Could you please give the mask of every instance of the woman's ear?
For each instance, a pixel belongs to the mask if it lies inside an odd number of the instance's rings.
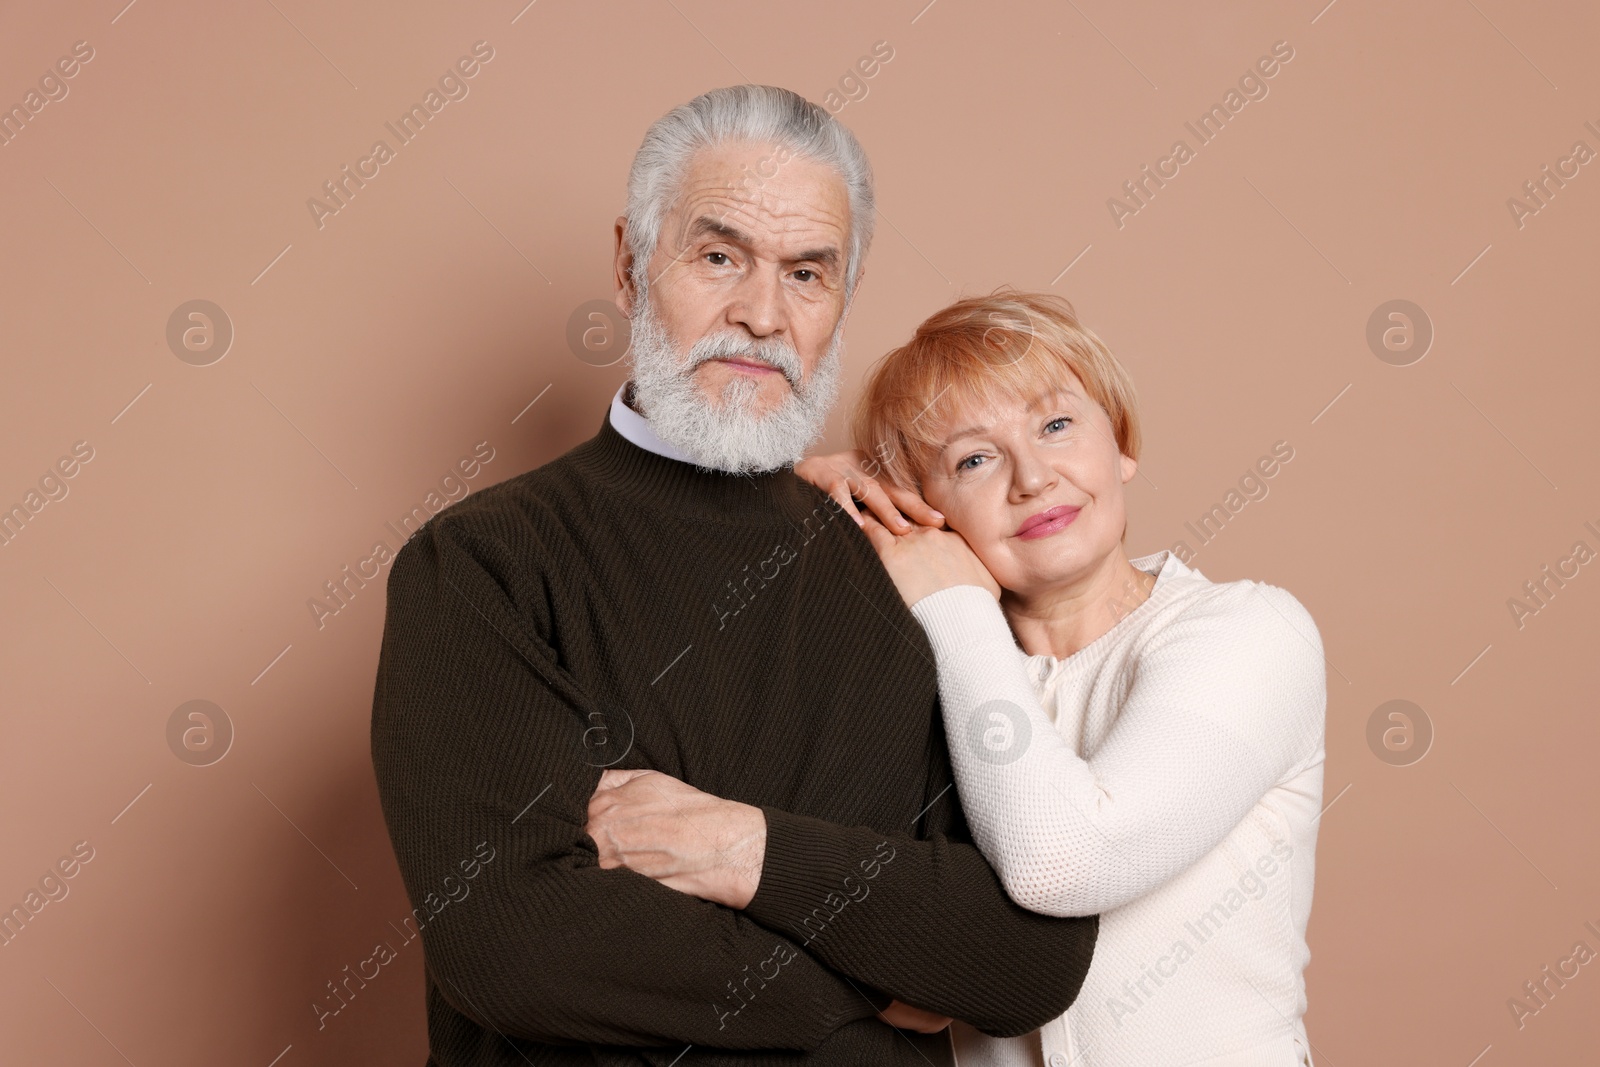
[[[1137,470],[1138,465],[1138,461],[1126,455],[1120,455],[1121,473],[1121,480],[1125,484],[1133,478]]]

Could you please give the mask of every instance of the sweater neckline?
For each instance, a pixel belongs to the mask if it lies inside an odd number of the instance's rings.
[[[791,525],[804,519],[817,505],[806,484],[789,466],[754,474],[727,472],[660,455],[628,440],[610,421],[609,408],[598,433],[587,443],[583,466],[600,483],[623,492],[651,510],[673,513],[699,521],[736,525]]]
[[[1142,620],[1174,594],[1175,579],[1194,573],[1169,548],[1130,560],[1131,565],[1146,573],[1155,575],[1155,582],[1148,597],[1103,634],[1069,656],[1059,658],[1044,654],[1025,654],[1027,667],[1031,675],[1041,682],[1070,665],[1089,661],[1099,656],[1122,634]]]

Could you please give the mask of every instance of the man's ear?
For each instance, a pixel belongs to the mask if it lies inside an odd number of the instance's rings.
[[[855,299],[860,290],[860,286],[866,275],[866,271],[864,267],[857,276],[855,287],[850,291],[840,315],[838,326],[842,326],[847,320],[849,314],[853,307]]]
[[[848,314],[849,311],[853,306],[855,298],[859,294],[861,286],[867,275],[867,269],[864,264],[857,275],[855,286],[852,290],[849,298],[847,302],[844,314]]]
[[[628,246],[626,238],[626,216],[618,216],[615,222],[614,261],[614,301],[620,312],[626,317],[631,318],[633,305],[636,295],[632,274],[633,252]]]

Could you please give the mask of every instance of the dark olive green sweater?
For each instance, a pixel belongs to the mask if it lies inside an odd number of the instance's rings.
[[[952,783],[929,644],[858,527],[832,501],[787,470],[749,477],[699,469],[634,446],[605,421],[598,435],[548,464],[473,495],[440,513],[411,538],[393,561],[372,720],[372,753],[389,834],[422,929],[432,1061],[442,1067],[526,1064],[949,1064],[948,1037],[894,1030],[873,1009],[894,997],[1000,1035],[1024,1034],[1066,1010],[1089,965],[1098,920],[1042,917],[1014,905],[969,836]],[[605,766],[655,768],[710,793],[762,807],[769,827],[764,867],[754,900],[741,912],[684,895],[627,869],[601,869],[585,828],[587,803]]]

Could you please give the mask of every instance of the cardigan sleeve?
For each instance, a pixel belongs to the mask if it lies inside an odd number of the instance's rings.
[[[372,754],[383,811],[409,898],[417,906],[428,978],[457,1012],[504,1037],[568,1044],[815,1049],[838,1027],[876,1014],[866,995],[797,945],[731,909],[678,892],[626,868],[602,869],[586,832],[587,804],[603,770],[586,757],[583,734],[607,720],[514,605],[503,582],[528,567],[495,540],[450,521],[435,520],[412,537],[392,563],[371,723]],[[781,996],[749,996],[750,975],[771,979],[781,972]]]
[[[1327,691],[1320,635],[1306,610],[1286,591],[1256,582],[1223,584],[1141,639],[1115,722],[1095,752],[1086,760],[1057,731],[1026,671],[1026,661],[995,598],[978,586],[957,586],[926,596],[911,608],[935,649],[942,705],[957,783],[973,834],[1015,901],[1033,911],[1060,916],[1094,914],[1118,907],[1164,884],[1214,848],[1268,790],[1320,751]]]

